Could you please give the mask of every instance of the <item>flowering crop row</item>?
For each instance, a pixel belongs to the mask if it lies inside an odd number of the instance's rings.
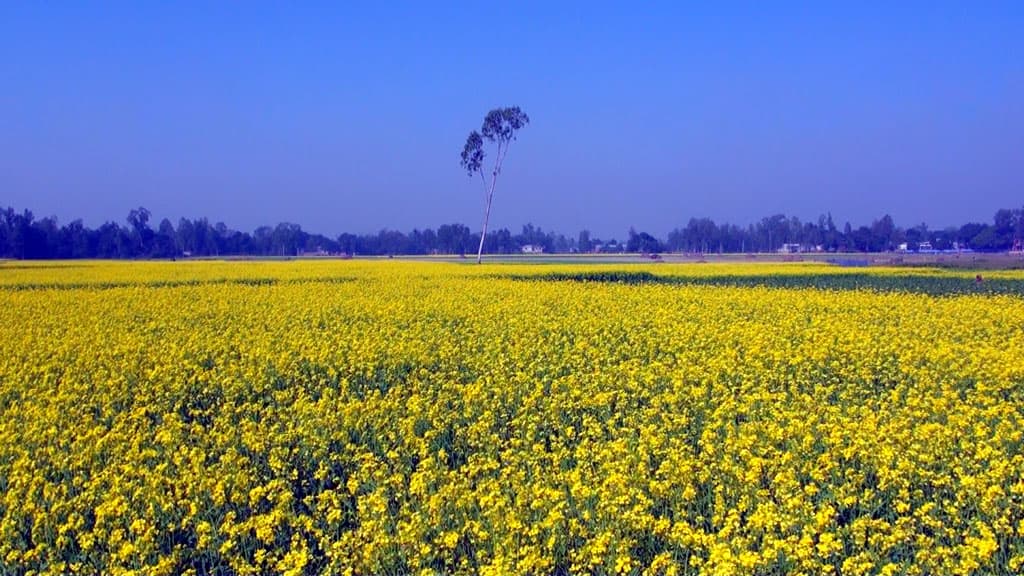
[[[594,271],[594,266],[466,266],[431,262],[300,262],[101,264],[0,269],[0,573],[222,574],[577,573],[620,574],[858,574],[1019,573],[1024,566],[1024,299],[1010,295],[949,295],[751,286],[523,280],[527,275]],[[645,266],[628,269],[669,276],[844,274],[818,265]]]

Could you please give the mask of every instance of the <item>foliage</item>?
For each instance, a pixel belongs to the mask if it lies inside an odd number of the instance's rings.
[[[464,254],[480,244],[481,234],[458,222],[408,233],[386,229],[376,233],[359,235],[344,233],[334,238],[304,231],[299,225],[288,223],[260,227],[251,233],[232,230],[222,223],[212,224],[205,218],[179,220],[177,227],[164,218],[155,231],[149,227],[150,213],[144,207],[129,212],[127,229],[111,221],[92,231],[78,219],[61,226],[52,216],[37,220],[31,211],[17,212],[10,208],[0,212],[0,258],[36,259],[73,258],[171,258],[189,254],[195,256],[251,255],[284,257],[313,252],[381,255]],[[979,250],[1007,250],[1024,237],[1024,210],[1001,210],[996,213],[993,224],[970,223],[958,228],[931,231],[924,223],[903,230],[885,216],[869,225],[838,231],[830,215],[821,217],[816,223],[776,214],[743,228],[732,224],[718,224],[707,218],[691,218],[686,227],[672,230],[664,243],[649,233],[632,231],[626,243],[594,238],[585,230],[575,239],[526,224],[518,235],[507,229],[495,230],[484,238],[483,252],[491,254],[517,253],[527,244],[542,246],[546,252],[599,251],[674,252],[760,252],[777,249],[787,242],[830,251],[881,251],[905,243],[912,250],[929,241],[934,249],[948,249],[954,246]]]
[[[656,238],[645,232],[637,233],[632,227],[629,231],[626,247],[627,252],[650,254],[656,254],[663,251],[662,245]]]
[[[940,276],[916,274],[905,269],[859,273],[822,273],[820,268],[802,273],[767,274],[762,272],[754,274],[693,275],[655,274],[645,271],[609,270],[598,272],[567,272],[513,276],[517,279],[527,280],[624,283],[629,284],[684,284],[718,286],[787,288],[810,288],[822,290],[868,290],[894,292],[921,293],[936,296],[963,294],[1010,294],[1024,297],[1024,281],[1018,278],[992,277],[979,283],[976,278],[959,275]]]

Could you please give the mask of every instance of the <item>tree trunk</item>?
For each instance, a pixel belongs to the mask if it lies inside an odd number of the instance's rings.
[[[482,251],[488,226],[489,219],[494,191],[496,184],[497,170],[492,175],[492,181],[488,192],[485,211],[485,216],[482,228],[481,237],[478,249],[477,260],[477,264],[481,264],[482,260]]]
[[[495,190],[497,177],[500,172],[503,161],[508,148],[508,143],[502,146],[502,142],[499,142],[495,160],[495,166],[492,172],[492,180],[487,195],[485,214],[477,256],[477,264],[481,264],[482,260],[482,251],[488,226],[494,190]]]

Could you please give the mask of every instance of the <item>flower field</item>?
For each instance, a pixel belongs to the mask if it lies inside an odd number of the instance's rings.
[[[973,274],[921,270],[851,269],[805,264],[484,265],[356,260],[348,261],[0,264],[0,574],[1015,574],[1024,570],[1024,273],[991,273],[977,286]]]

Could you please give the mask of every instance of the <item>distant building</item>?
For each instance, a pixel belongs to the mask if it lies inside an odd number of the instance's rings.
[[[801,252],[801,245],[797,243],[784,243],[778,250],[779,253],[797,253]]]
[[[525,254],[539,254],[544,253],[544,248],[542,245],[529,244],[522,246],[521,251]]]
[[[929,241],[924,241],[914,245],[905,242],[897,245],[897,252],[931,252],[935,251],[932,245]]]

